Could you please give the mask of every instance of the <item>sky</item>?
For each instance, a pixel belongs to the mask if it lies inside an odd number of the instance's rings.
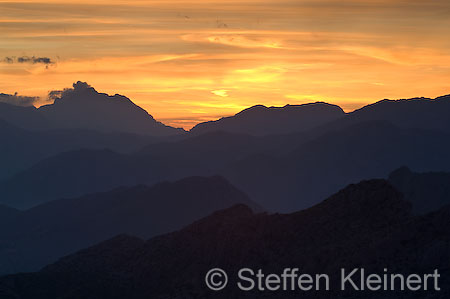
[[[73,82],[84,80],[101,92],[125,95],[144,108],[157,119],[167,124],[188,129],[199,122],[234,114],[252,105],[280,106],[320,101],[337,104],[348,111],[385,98],[396,99],[423,96],[432,98],[450,93],[450,0],[349,0],[262,0],[210,0],[206,1],[80,0],[0,1],[0,93],[15,94],[36,100],[33,105],[38,106],[48,102],[48,92],[71,87]]]

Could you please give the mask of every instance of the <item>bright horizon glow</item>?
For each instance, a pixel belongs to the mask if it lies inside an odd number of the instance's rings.
[[[385,98],[395,99],[425,96],[432,98],[450,93],[450,17],[450,2],[446,0],[423,1],[415,0],[348,0],[286,0],[202,1],[198,0],[170,1],[43,0],[39,1],[0,1],[0,79],[0,93],[40,96],[44,101],[49,91],[71,87],[73,82],[86,81],[100,92],[125,95],[159,120],[169,125],[188,129],[197,123],[231,115],[253,105],[280,106],[320,101],[339,105],[347,112]],[[48,57],[55,63],[48,65],[41,63],[11,63],[6,57]]]

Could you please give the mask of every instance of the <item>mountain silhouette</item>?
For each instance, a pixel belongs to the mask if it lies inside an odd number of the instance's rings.
[[[153,184],[162,180],[175,180],[194,175],[201,176],[221,175],[271,211],[288,212],[309,207],[348,184],[371,178],[383,178],[394,169],[406,165],[420,172],[431,171],[450,171],[450,131],[445,129],[445,118],[449,115],[445,109],[450,104],[450,97],[441,97],[434,100],[426,99],[417,99],[393,101],[383,101],[346,115],[338,120],[303,131],[288,134],[253,136],[244,133],[210,132],[203,134],[187,134],[178,139],[151,144],[131,153],[118,152],[115,148],[111,150],[99,150],[99,146],[92,150],[79,150],[51,155],[32,166],[0,181],[0,203],[19,208],[28,208],[47,201],[63,198],[80,196],[87,193],[106,191],[118,186],[132,186],[138,184]],[[426,119],[435,114],[437,121],[432,126],[418,119],[417,114],[420,109]],[[404,111],[406,116],[399,116],[399,121],[394,117]],[[411,121],[400,121],[403,117]]]
[[[419,173],[413,172],[407,167],[402,167],[392,172],[389,176],[389,182],[405,195],[405,198],[413,204],[413,212],[419,214],[428,213],[446,205],[450,205],[450,173],[440,172],[433,172]]]
[[[181,134],[184,130],[170,127],[158,122],[142,108],[136,105],[129,98],[117,94],[113,96],[97,92],[94,88],[83,82],[79,82],[73,84],[73,89],[67,89],[62,92],[60,97],[55,99],[53,104],[41,106],[38,111],[58,127],[61,128],[78,128],[102,131],[103,132],[122,132],[158,136]]]
[[[244,110],[231,117],[225,117],[218,120],[201,123],[193,127],[190,132],[195,134],[199,134],[216,131],[223,131],[233,133],[240,133],[258,136],[276,134],[287,134],[299,131],[311,129],[342,117],[344,114],[343,110],[338,106],[320,102],[300,105],[287,105],[283,107],[268,107],[261,105],[254,106]]]
[[[7,206],[1,205],[0,206],[0,216],[1,222],[8,220],[17,216],[20,212],[19,210]]]
[[[18,106],[10,104],[0,102],[0,120],[7,122],[12,125],[23,129],[34,130],[38,130],[49,129],[52,127],[51,124],[47,118],[38,112],[38,109],[33,106],[28,107]]]
[[[432,130],[404,129],[385,122],[374,121],[326,131],[306,136],[301,134],[258,137],[219,132],[190,137],[179,141],[154,144],[134,154],[120,154],[110,151],[85,150],[68,152],[51,157],[16,175],[0,182],[1,203],[18,208],[25,208],[44,202],[61,198],[79,196],[91,192],[105,191],[121,185],[152,184],[162,180],[173,180],[192,175],[208,176],[218,174],[223,176],[270,211],[288,212],[310,207],[348,184],[371,178],[383,178],[394,169],[405,164],[418,171],[450,171],[450,133]]]
[[[132,186],[138,184],[153,184],[163,180],[175,180],[194,175],[212,176],[237,159],[244,158],[248,155],[257,152],[270,153],[274,151],[274,145],[279,146],[284,141],[272,142],[270,140],[279,140],[278,136],[271,139],[217,132],[176,141],[151,144],[133,154],[118,153],[109,149],[97,150],[91,150],[85,149],[61,153],[43,160],[29,168],[11,177],[0,182],[0,191],[3,195],[0,202],[18,208],[28,208],[49,201],[57,199],[80,196],[87,193],[106,191],[118,186]]]
[[[144,185],[118,188],[108,192],[86,195],[79,198],[57,200],[21,212],[0,206],[0,216],[8,212],[8,219],[0,217],[0,272],[4,274],[27,271],[35,271],[65,255],[123,233],[135,235],[142,238],[146,238],[176,230],[216,210],[227,208],[239,203],[247,204],[256,210],[262,210],[244,194],[222,178],[217,176],[208,178],[200,177],[192,177],[171,183],[165,182],[149,187]]]
[[[154,142],[161,142],[165,137],[154,137],[123,133],[102,133],[95,131],[79,129],[64,129],[44,130],[34,131],[18,127],[0,119],[0,136],[1,140],[0,153],[0,179],[10,177],[20,171],[28,168],[40,161],[44,159],[63,152],[82,149],[104,149],[106,148],[123,153],[135,151]]]
[[[411,216],[411,205],[385,180],[371,180],[347,187],[323,202],[309,209],[291,214],[276,214],[254,213],[244,205],[238,205],[195,222],[180,231],[152,238],[147,241],[126,235],[120,235],[112,239],[65,257],[36,273],[12,275],[0,278],[0,292],[6,298],[117,298],[281,298],[365,298],[418,298],[446,298],[450,295],[448,271],[450,264],[448,241],[450,234],[450,211],[447,206],[434,213],[421,216]],[[337,282],[341,268],[351,269],[362,267],[369,273],[382,273],[387,266],[390,273],[431,273],[436,269],[440,269],[442,291],[411,292],[338,291]],[[331,279],[331,291],[244,292],[237,289],[237,272],[244,267],[262,271],[266,273],[282,273],[284,268],[300,267],[301,274],[327,273]],[[208,270],[217,267],[224,269],[229,275],[228,287],[219,292],[210,291],[205,285],[204,277]]]
[[[257,200],[269,210],[278,211],[291,211],[312,206],[323,198],[329,196],[347,184],[370,178],[383,178],[394,169],[402,165],[407,165],[421,172],[430,170],[443,171],[450,170],[450,158],[448,154],[450,147],[450,134],[445,132],[413,129],[403,129],[386,122],[373,122],[361,123],[340,129],[332,130],[306,142],[287,154],[278,156],[264,155],[258,155],[250,156],[231,165],[223,174],[236,186]]]
[[[9,103],[0,103],[0,138],[2,142],[0,149],[0,180],[13,175],[19,171],[30,167],[34,164],[48,157],[67,151],[85,149],[108,149],[120,152],[131,152],[151,143],[182,138],[184,130],[168,127],[158,122],[144,110],[133,103],[128,98],[118,95],[110,96],[96,92],[95,89],[85,83],[77,82],[72,89],[63,90],[53,104],[47,105],[40,108],[16,106]]]
[[[448,116],[450,113],[450,95],[433,98],[417,98],[397,100],[383,100],[356,110],[350,113],[346,116],[351,122],[373,121],[373,120],[386,121],[402,128],[433,129],[450,131],[450,119]]]
[[[201,123],[191,128],[191,133],[198,134],[215,131],[221,131],[254,135],[287,134],[315,129],[320,126],[325,130],[341,128],[359,123],[374,121],[380,121],[389,122],[401,128],[432,129],[450,131],[450,126],[450,95],[433,98],[416,98],[396,100],[383,100],[365,106],[347,114],[338,106],[320,102],[301,105],[287,105],[283,107],[266,107],[262,105],[257,105],[244,110],[231,117],[225,117],[218,120]]]

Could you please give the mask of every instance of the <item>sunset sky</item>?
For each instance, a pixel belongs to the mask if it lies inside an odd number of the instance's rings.
[[[195,123],[233,114],[247,107],[257,104],[277,106],[315,101],[324,101],[340,105],[347,111],[384,98],[394,99],[421,96],[434,97],[450,93],[450,0],[360,0],[272,0],[144,1],[82,0],[0,1],[0,93],[42,97],[35,105],[45,103],[48,92],[69,87],[78,80],[87,82],[101,92],[126,95],[149,112],[157,119],[167,124],[189,128]]]

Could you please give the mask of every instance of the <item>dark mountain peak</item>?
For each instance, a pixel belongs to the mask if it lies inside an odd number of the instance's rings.
[[[355,112],[368,111],[375,108],[380,109],[389,109],[387,108],[393,109],[394,107],[398,109],[403,109],[408,113],[411,109],[415,109],[418,107],[431,107],[427,105],[442,104],[442,101],[446,101],[450,99],[447,95],[442,97],[439,97],[435,99],[424,97],[417,97],[406,99],[398,99],[394,100],[390,99],[385,99],[365,106],[349,114],[351,114]],[[438,98],[441,102],[439,104]]]
[[[450,97],[444,96],[434,99],[419,97],[409,99],[389,100],[383,100],[363,107],[348,114],[348,119],[355,122],[375,120],[381,120],[388,121],[402,128],[427,129],[450,130],[450,122],[448,116],[450,113]]]
[[[112,96],[104,93],[99,93],[91,86],[85,82],[79,81],[73,84],[73,88],[66,89],[62,91],[54,91],[50,93],[55,99],[53,104],[43,106],[39,108],[39,112],[51,121],[55,125],[60,128],[69,128],[86,129],[107,132],[122,132],[146,135],[153,135],[157,136],[178,134],[185,131],[181,129],[176,129],[165,125],[157,121],[148,113],[142,108],[132,102],[129,98],[117,94]]]
[[[245,109],[237,113],[236,115],[239,115],[251,112],[259,112],[264,111],[270,109],[266,106],[261,104],[259,104]]]
[[[196,125],[191,131],[196,134],[215,131],[224,131],[234,133],[241,133],[259,136],[277,134],[286,134],[310,129],[337,119],[345,115],[344,111],[338,106],[321,102],[298,105],[286,105],[282,107],[267,107],[262,105],[258,105],[245,109],[233,116],[222,118],[216,121],[207,122]]]
[[[413,174],[413,173],[410,168],[406,166],[403,166],[393,171],[389,174],[389,181],[393,182],[392,181],[397,179],[398,178],[408,178],[412,176]]]
[[[411,204],[403,199],[403,195],[394,188],[388,181],[380,179],[364,181],[357,184],[352,184],[348,186],[319,204],[307,210],[323,215],[327,215],[333,218],[340,218],[344,221],[351,218],[354,223],[359,222],[371,222],[375,225],[381,221],[396,221],[409,216],[411,208]]]
[[[344,114],[342,108],[336,105],[323,102],[316,102],[312,103],[309,103],[297,105],[287,104],[281,107],[272,106],[268,107],[263,105],[256,105],[245,109],[235,115],[235,116],[243,116],[251,114],[262,113],[272,114],[276,113],[299,112],[302,110],[306,110],[310,112],[321,110],[325,111],[328,110],[333,110],[338,111]]]
[[[19,106],[7,103],[0,102],[0,119],[4,120],[13,125],[20,128],[32,130],[46,129],[50,127],[50,124],[46,118],[42,116],[34,106]]]
[[[411,171],[408,167],[403,167],[392,172],[389,176],[389,182],[398,190],[404,194],[406,200],[412,203],[414,213],[418,214],[422,214],[434,211],[446,205],[450,205],[450,173],[440,172],[432,172],[418,173]]]
[[[71,105],[75,106],[78,105],[86,105],[97,103],[101,103],[104,105],[121,105],[125,107],[128,106],[132,107],[134,109],[145,111],[145,110],[136,105],[128,98],[122,95],[116,94],[113,97],[105,93],[100,93],[93,87],[86,82],[79,81],[73,84],[73,88],[69,88],[62,91],[58,91],[54,92],[55,98],[54,105],[58,104]],[[47,104],[43,109],[47,106],[52,106]],[[88,105],[84,108],[89,108]],[[150,114],[149,117],[153,118]]]
[[[438,101],[450,101],[450,94],[448,95],[446,95],[438,97],[434,100]]]

